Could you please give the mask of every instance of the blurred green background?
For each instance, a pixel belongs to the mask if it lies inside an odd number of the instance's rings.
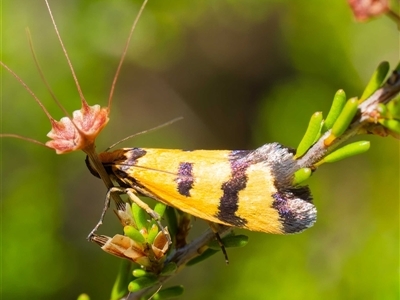
[[[355,22],[345,0],[273,1],[212,0],[208,1],[150,0],[134,36],[116,88],[110,123],[98,140],[99,150],[126,136],[158,125],[181,115],[185,119],[173,125],[126,142],[125,147],[229,149],[253,149],[265,143],[275,141],[295,148],[313,112],[323,110],[326,114],[336,89],[343,88],[349,97],[359,95],[378,63],[387,59],[394,68],[399,58],[399,34],[396,26],[387,16],[362,24]],[[309,182],[319,212],[317,225],[300,235],[278,236],[247,232],[251,241],[246,248],[229,250],[230,265],[226,266],[222,255],[216,255],[204,263],[186,269],[169,284],[184,284],[186,291],[182,299],[394,299],[399,294],[399,143],[392,138],[364,137],[372,141],[372,148],[367,154],[320,168]],[[99,218],[106,190],[102,182],[90,175],[85,166],[83,152],[58,156],[50,150],[21,140],[1,139],[1,274],[3,299],[72,299],[85,291],[95,299],[107,299],[119,265],[119,259],[102,252],[96,245],[86,241],[86,237]],[[106,104],[111,83],[124,44],[140,3],[136,1],[70,1],[50,2],[58,26],[87,100],[91,104]],[[39,61],[54,91],[69,112],[80,108],[78,95],[43,0],[17,0],[2,2],[2,58],[32,89],[57,120],[64,115],[50,98],[37,72],[28,45],[25,28],[29,26]],[[3,133],[14,133],[44,141],[50,126],[46,117],[24,88],[2,68],[1,121]],[[110,235],[121,229],[111,211],[99,232]],[[195,220],[195,230],[204,230],[204,221]]]

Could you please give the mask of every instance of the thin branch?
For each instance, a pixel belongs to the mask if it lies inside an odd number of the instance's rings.
[[[324,144],[325,139],[331,134],[331,129],[322,135],[318,141],[308,150],[306,154],[297,161],[298,170],[299,169],[312,166],[328,153],[334,150],[341,144],[362,131],[367,126],[372,123],[369,122],[371,112],[375,111],[380,103],[387,103],[393,99],[400,91],[400,71],[396,70],[392,74],[383,87],[379,89],[367,99],[359,105],[359,113],[354,121],[350,125],[347,130],[330,145],[327,148]]]

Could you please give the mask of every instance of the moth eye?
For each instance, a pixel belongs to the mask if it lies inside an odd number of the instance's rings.
[[[90,161],[88,156],[86,156],[85,161],[85,163],[88,169],[92,175],[98,178],[100,178],[99,173],[97,171],[92,165]]]

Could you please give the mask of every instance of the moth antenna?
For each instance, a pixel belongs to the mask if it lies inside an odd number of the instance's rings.
[[[67,110],[63,107],[61,103],[57,98],[50,85],[46,79],[43,72],[36,55],[34,48],[31,34],[29,28],[26,28],[26,31],[30,48],[34,61],[40,76],[46,87],[51,96],[55,102],[60,108],[66,116],[68,116],[71,120],[71,117]]]
[[[0,137],[8,137],[15,138],[27,141],[48,148],[48,146],[47,146],[43,143],[34,139],[33,139],[26,137],[14,134],[0,134]]]
[[[88,114],[93,110],[89,105],[85,99],[81,88],[75,72],[68,54],[63,42],[57,26],[49,4],[47,0],[45,0],[46,5],[57,37],[60,43],[63,52],[68,64],[74,80],[77,89],[81,100],[82,109],[80,110],[83,115]],[[81,136],[85,136],[85,134],[81,127],[77,125],[75,118],[76,117],[72,118],[70,114],[62,107],[58,100],[55,100],[57,104],[58,104],[69,119],[77,131]],[[92,158],[97,155],[93,147],[85,147],[84,152],[89,151]],[[52,128],[58,128],[59,124],[52,121]],[[107,117],[107,121],[105,122],[103,126],[108,123],[108,113],[106,113]],[[108,108],[103,110],[108,112]],[[35,58],[35,64],[37,61]]]
[[[56,32],[57,37],[59,41],[64,54],[70,69],[76,86],[81,100],[82,106],[84,108],[88,110],[89,106],[85,99],[80,86],[75,72],[67,52],[62,40],[61,36],[59,32],[52,13],[51,9],[49,5],[48,0],[45,0],[46,5],[54,28]]]
[[[144,0],[138,13],[134,21],[132,26],[127,40],[120,60],[111,86],[108,102],[108,109],[110,112],[111,108],[111,105],[114,92],[117,80],[128,49],[133,33],[139,20],[146,5],[148,1],[149,0]]]
[[[172,172],[144,166],[140,166],[132,164],[114,163],[111,163],[107,164],[103,164],[106,166],[112,166],[114,165],[131,167],[133,168],[145,170],[155,172],[157,172],[170,175],[175,177],[178,176],[182,179],[193,179],[193,176],[186,175],[182,175],[175,172]]]
[[[0,133],[0,137],[10,137],[15,138],[21,140],[27,141],[41,146],[48,148],[44,143],[38,141],[21,135],[9,133],[2,133],[1,135]]]
[[[33,92],[21,78],[5,64],[1,61],[0,60],[0,64],[10,73],[17,79],[24,88],[28,91],[38,104],[44,112],[52,124],[54,124],[55,120],[52,117],[48,111],[38,98]]]
[[[107,148],[104,152],[106,152],[113,148],[119,144],[131,138],[153,131],[157,130],[170,125],[174,123],[183,119],[183,117],[178,117],[176,118],[171,120],[167,122],[157,126],[150,129],[145,130],[131,135],[124,138],[118,141]]]

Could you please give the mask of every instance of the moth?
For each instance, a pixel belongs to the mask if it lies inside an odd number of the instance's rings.
[[[294,173],[296,169],[296,162],[291,151],[277,143],[270,143],[262,146],[255,150],[195,150],[191,151],[171,149],[131,148],[118,149],[112,152],[104,152],[99,154],[99,158],[109,176],[122,188],[131,189],[135,193],[146,196],[205,220],[216,223],[256,231],[275,234],[286,234],[300,232],[312,226],[316,220],[316,209],[312,202],[310,191],[307,186],[296,186],[292,184]],[[96,169],[87,161],[88,167],[92,174],[98,176]]]

